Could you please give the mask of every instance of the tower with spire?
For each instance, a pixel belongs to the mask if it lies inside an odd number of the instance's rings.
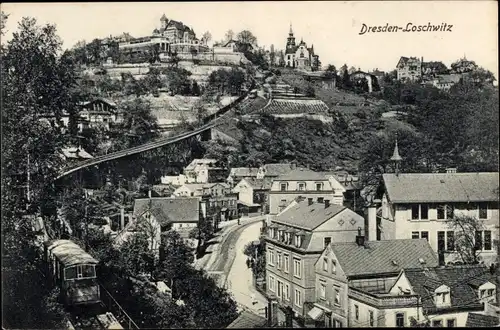
[[[295,52],[295,45],[296,47],[295,39],[292,27],[292,23],[290,23],[290,25],[289,34],[287,39],[286,50],[288,54],[289,50],[291,52]]]
[[[397,177],[399,175],[400,165],[402,158],[399,153],[398,147],[397,132],[396,135],[395,145],[392,157],[390,159],[392,163],[393,163],[395,168],[395,173]]]

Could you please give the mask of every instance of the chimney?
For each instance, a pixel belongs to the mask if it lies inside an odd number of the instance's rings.
[[[446,168],[446,173],[457,173],[457,168]]]
[[[308,204],[309,206],[313,204],[313,198],[308,198]]]
[[[120,229],[123,230],[125,226],[125,215],[124,208],[125,207],[121,206],[120,211]]]
[[[362,231],[361,227],[358,227],[358,235],[356,237],[356,242],[358,246],[365,246],[365,238],[363,234],[362,236]]]
[[[326,199],[324,201],[325,209],[329,207],[330,205],[330,200]]]
[[[377,236],[377,208],[381,203],[382,202],[378,199],[374,199],[368,208],[367,222],[368,226],[368,235],[367,239],[371,241],[375,241]]]

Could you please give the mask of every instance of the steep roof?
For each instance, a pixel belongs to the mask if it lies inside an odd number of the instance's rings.
[[[468,313],[468,315],[465,327],[493,327],[498,326],[499,322],[499,318],[495,316],[479,314],[475,313]]]
[[[268,177],[272,176],[273,177],[281,175],[290,172],[292,169],[292,164],[288,163],[278,163],[274,164],[266,164],[262,166],[263,170],[266,171],[264,175]]]
[[[246,328],[258,328],[265,327],[267,323],[267,319],[263,317],[253,313],[247,310],[244,310],[233,322],[226,327],[227,328],[237,328],[241,329]]]
[[[246,178],[245,181],[247,181],[251,187],[255,190],[269,190],[271,187],[273,179],[269,178],[258,179],[254,178]]]
[[[52,240],[44,243],[48,250],[65,266],[69,266],[79,264],[96,264],[99,262],[79,246],[73,242],[69,240]]]
[[[339,262],[339,264],[347,276],[353,276],[384,273],[397,273],[403,269],[422,268],[419,258],[423,258],[426,267],[433,267],[438,266],[438,259],[426,239],[399,239],[395,240],[375,241],[366,241],[364,246],[359,246],[356,242],[338,243],[331,243],[331,248]]]
[[[165,220],[167,222],[198,222],[199,218],[199,199],[196,197],[178,197],[174,198],[166,197],[155,197],[150,199],[149,198],[135,199],[133,215],[136,217],[141,216],[146,210],[150,209],[150,202],[151,204],[151,212],[156,209],[161,210],[165,216],[161,216],[161,220]],[[154,211],[157,215],[162,213]],[[162,224],[166,224],[163,221]]]
[[[425,173],[403,174],[384,174],[383,179],[390,200],[395,203],[440,202],[476,202],[499,201],[499,172],[483,172],[481,173]]]
[[[276,180],[281,180],[286,181],[290,180],[319,181],[328,181],[327,172],[316,172],[306,168],[299,167],[283,175],[279,176]]]
[[[478,299],[477,286],[489,281],[494,283],[494,279],[487,267],[483,265],[465,265],[463,266],[452,266],[440,267],[416,270],[405,270],[405,274],[415,293],[422,297],[422,305],[425,309],[433,311],[437,309],[434,301],[433,294],[434,290],[443,285],[450,287],[451,303],[451,308],[461,306],[465,306],[469,308],[478,308],[482,306]]]
[[[292,207],[277,215],[272,221],[279,224],[287,225],[311,231],[335,216],[340,214],[340,213],[348,208],[340,205],[331,204],[328,208],[325,208],[325,204],[321,203],[313,203],[312,205],[308,205],[308,200],[298,202],[296,206]],[[345,216],[349,218],[358,214],[350,214],[346,211]]]

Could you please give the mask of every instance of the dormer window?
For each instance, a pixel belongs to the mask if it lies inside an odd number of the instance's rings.
[[[450,289],[447,285],[442,285],[436,289],[435,292],[435,303],[436,307],[449,307],[451,304],[451,300]]]
[[[496,285],[490,282],[486,282],[478,288],[478,297],[481,301],[482,303],[487,302],[491,302],[495,303],[496,301]]]
[[[296,247],[300,247],[302,244],[302,236],[298,235],[296,235],[295,238],[295,243]]]
[[[316,191],[320,191],[324,190],[321,188],[323,188],[323,184],[321,183],[316,183]]]
[[[287,191],[287,183],[281,183],[280,186],[280,190],[283,191]]]
[[[306,186],[305,183],[301,182],[299,183],[298,184],[298,190],[300,191],[304,191]]]

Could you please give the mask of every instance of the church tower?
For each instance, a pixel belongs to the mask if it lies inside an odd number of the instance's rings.
[[[289,34],[287,39],[286,50],[289,51],[295,52],[295,48],[296,44],[295,43],[295,39],[292,28],[292,24],[290,22],[290,27]]]
[[[166,29],[168,21],[167,17],[163,14],[160,20],[161,24],[161,28],[162,30]]]

